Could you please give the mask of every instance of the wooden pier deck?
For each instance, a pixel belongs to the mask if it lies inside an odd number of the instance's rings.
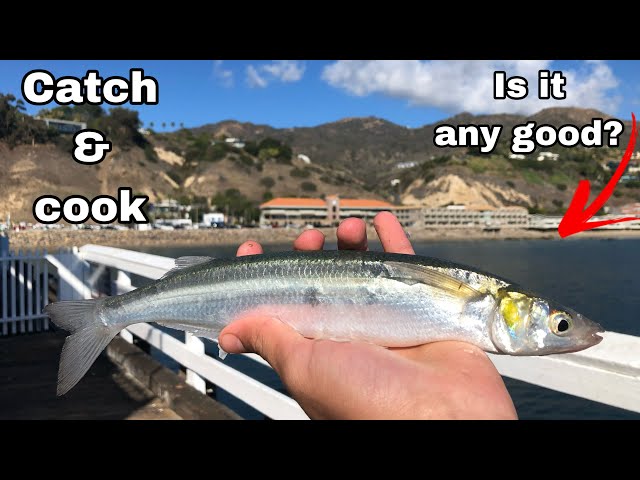
[[[37,334],[0,337],[0,419],[182,419],[179,415],[142,385],[121,370],[103,354],[76,387],[63,397],[56,397],[56,385],[59,356],[65,337],[64,332],[47,332]]]

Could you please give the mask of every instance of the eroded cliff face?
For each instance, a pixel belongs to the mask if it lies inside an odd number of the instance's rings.
[[[404,205],[420,205],[435,207],[453,204],[461,204],[471,207],[481,208],[486,207],[501,207],[515,204],[525,206],[533,206],[533,199],[528,195],[510,187],[501,186],[487,181],[479,181],[468,178],[464,179],[454,174],[448,174],[437,178],[427,183],[422,179],[418,179],[412,182],[401,199]]]

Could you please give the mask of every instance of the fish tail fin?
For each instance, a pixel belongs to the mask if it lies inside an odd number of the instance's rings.
[[[101,299],[87,300],[63,301],[50,304],[44,308],[44,313],[48,315],[54,324],[70,333],[66,339],[61,353],[58,376],[57,391],[58,396],[64,395],[79,382],[93,364],[99,355],[121,329],[110,328],[102,323],[97,314]]]

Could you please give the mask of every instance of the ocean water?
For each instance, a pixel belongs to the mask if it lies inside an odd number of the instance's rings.
[[[632,239],[609,240],[593,239],[565,239],[561,240],[460,241],[413,243],[416,253],[445,259],[477,267],[509,279],[545,296],[568,306],[600,323],[606,330],[640,336],[640,240]],[[504,377],[505,381],[521,419],[640,419],[640,414],[612,407]],[[225,362],[277,389],[286,393],[277,375],[270,369],[242,356],[228,356]],[[139,248],[140,251],[173,257],[185,255],[209,255],[219,257],[235,255],[236,246],[218,246],[210,248],[195,247],[183,248]],[[245,418],[262,418],[261,414],[221,389],[217,389],[216,398],[229,406]],[[159,352],[154,353],[172,369],[178,366]],[[289,250],[289,245],[267,246],[266,251]],[[208,342],[207,351],[216,356],[218,350],[213,342]],[[370,241],[370,250],[381,250],[380,244]],[[335,244],[329,244],[324,248],[335,249]],[[171,332],[179,337],[182,332]]]

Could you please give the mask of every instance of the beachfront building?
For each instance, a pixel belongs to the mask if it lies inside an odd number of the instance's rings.
[[[631,203],[621,206],[617,209],[615,213],[619,213],[620,214],[633,216],[640,217],[640,202],[634,202],[636,203]]]
[[[340,198],[337,194],[320,199],[285,197],[278,197],[260,205],[261,214],[260,221],[261,226],[272,226],[276,227],[312,225],[317,227],[322,226],[334,226],[347,217],[356,217],[371,220],[378,213],[382,211],[394,211],[394,206],[390,203],[378,200]]]
[[[183,205],[178,201],[174,199],[167,199],[156,203],[150,204],[150,209],[154,214],[155,218],[170,219],[184,219],[189,218],[189,213],[192,207],[189,205]]]
[[[483,207],[469,207],[462,205],[450,205],[445,207],[431,208],[423,208],[422,212],[424,227],[428,228],[433,227],[448,227],[453,228],[470,227],[493,228],[528,228],[529,216],[528,210],[522,207],[514,206],[495,208],[487,206]]]
[[[407,227],[412,227],[416,226],[423,227],[424,225],[423,218],[422,218],[424,207],[420,206],[394,206],[393,210],[392,210],[398,219],[402,226]]]
[[[347,217],[355,217],[371,220],[381,211],[392,211],[404,227],[433,228],[527,228],[529,223],[529,214],[526,208],[514,206],[498,208],[488,207],[467,207],[463,205],[455,205],[433,208],[421,206],[397,206],[384,201],[361,199],[344,199],[337,196],[328,196],[324,199],[280,197],[273,199],[261,205],[260,226],[302,226],[306,225],[321,226],[334,226]]]
[[[481,207],[458,205],[451,205],[442,207],[402,206],[394,207],[393,211],[403,226],[408,227],[435,228],[527,228],[529,223],[529,214],[526,208],[514,206],[497,208],[487,206]]]

